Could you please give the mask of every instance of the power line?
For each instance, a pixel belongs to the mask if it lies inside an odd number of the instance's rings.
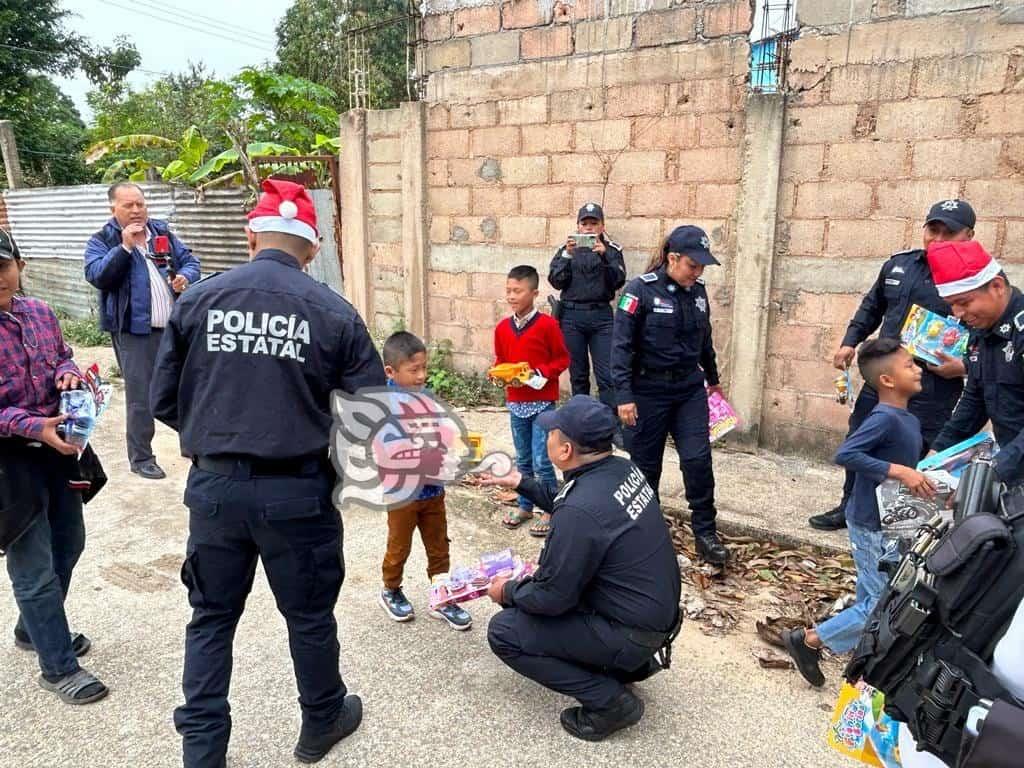
[[[0,48],[27,52],[54,58],[60,57],[65,53],[61,51],[49,51],[31,48],[22,46],[0,43]],[[111,64],[105,64],[104,66],[112,69],[116,69],[127,72],[137,71],[148,74],[163,76],[172,76],[171,73],[164,72],[145,69],[138,67],[129,67]]]
[[[219,32],[221,31],[234,35],[240,33],[246,37],[252,38],[254,42],[276,44],[276,37],[247,28],[224,20],[187,10],[166,2],[156,3],[149,0],[135,0],[135,4],[141,5],[164,14],[183,14],[187,19],[202,24],[207,24]]]
[[[48,152],[43,151],[39,151],[18,147],[18,154],[24,154],[41,156],[60,159],[79,159],[80,155]]]
[[[206,29],[189,25],[177,19],[162,17],[130,6],[122,5],[111,0],[98,0],[102,3],[123,10],[135,13],[186,29],[250,48],[266,53],[272,52],[272,49],[250,42],[246,42]]]

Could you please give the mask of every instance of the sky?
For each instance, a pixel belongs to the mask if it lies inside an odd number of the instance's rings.
[[[140,67],[150,72],[133,71],[127,81],[136,89],[159,77],[161,73],[183,72],[190,62],[202,62],[219,77],[229,77],[244,67],[274,59],[275,26],[291,3],[283,0],[64,0],[61,6],[75,15],[65,20],[66,28],[77,32],[98,45],[111,45],[116,36],[125,35],[133,41],[142,56]],[[88,124],[92,116],[84,99],[91,85],[81,73],[72,78],[57,78],[58,86],[72,98]]]

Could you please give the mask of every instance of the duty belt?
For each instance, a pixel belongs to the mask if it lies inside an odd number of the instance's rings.
[[[693,375],[693,371],[681,371],[677,369],[657,369],[639,368],[636,373],[637,377],[653,380],[672,382],[678,382],[683,381],[689,378]]]
[[[562,301],[563,306],[568,309],[575,309],[588,310],[599,309],[609,307],[609,302],[582,302],[563,300]]]
[[[192,457],[192,464],[201,470],[229,477],[243,478],[254,477],[282,476],[303,477],[313,476],[330,467],[330,463],[326,454],[320,454],[282,459],[268,459],[242,455],[223,454],[210,456]]]

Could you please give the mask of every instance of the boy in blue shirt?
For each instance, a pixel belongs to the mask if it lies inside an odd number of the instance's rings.
[[[880,521],[875,490],[886,477],[898,480],[917,496],[931,498],[936,490],[924,475],[913,468],[921,457],[923,442],[919,420],[907,410],[909,399],[921,391],[922,371],[911,355],[901,347],[898,338],[872,339],[861,346],[858,363],[864,381],[878,390],[879,402],[862,424],[839,448],[835,461],[855,474],[853,493],[846,509],[846,517],[857,575],[856,598],[853,605],[813,628],[792,630],[783,634],[784,645],[803,677],[815,687],[823,686],[824,678],[819,663],[823,646],[835,653],[846,653],[856,646],[869,616],[888,582],[878,567],[884,553]]]

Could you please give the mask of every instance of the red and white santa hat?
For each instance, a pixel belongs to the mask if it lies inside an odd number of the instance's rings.
[[[944,297],[969,292],[985,285],[1001,273],[1003,267],[976,241],[943,242],[934,241],[928,245],[927,258],[939,296]]]
[[[290,181],[275,179],[265,179],[262,184],[263,192],[255,209],[248,214],[249,229],[254,232],[278,232],[302,237],[313,243],[319,243],[315,206],[304,186]]]

